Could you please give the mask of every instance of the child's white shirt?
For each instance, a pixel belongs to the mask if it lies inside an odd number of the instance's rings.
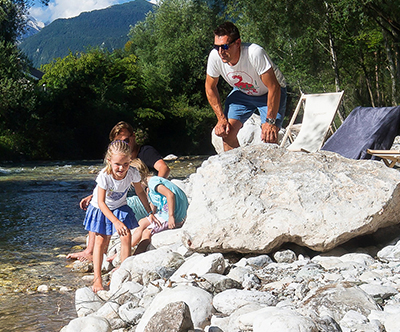
[[[99,208],[98,203],[98,189],[99,187],[106,190],[105,202],[110,210],[114,210],[124,205],[127,205],[127,199],[126,201],[127,194],[132,182],[135,183],[140,182],[141,179],[139,171],[135,168],[130,166],[124,179],[120,180],[116,180],[112,175],[105,172],[105,168],[100,172],[96,179],[97,184],[93,192],[93,197],[91,203],[94,207]]]

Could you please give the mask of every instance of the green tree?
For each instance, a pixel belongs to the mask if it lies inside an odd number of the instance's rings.
[[[208,105],[204,90],[204,85],[207,57],[213,42],[212,31],[216,23],[220,6],[210,7],[205,1],[169,0],[163,0],[156,11],[149,13],[144,21],[137,24],[131,29],[129,47],[130,51],[138,56],[138,63],[142,70],[145,85],[152,102],[152,107],[162,113],[166,119],[161,123],[152,123],[147,125],[150,135],[159,147],[183,153],[194,153],[194,147],[199,147],[202,152],[210,150],[210,133],[215,117]],[[174,141],[173,146],[162,137],[169,137]]]
[[[52,158],[98,158],[102,156],[107,142],[107,134],[114,124],[121,120],[125,120],[135,125],[139,125],[143,118],[152,118],[161,116],[145,107],[147,98],[142,86],[135,55],[124,56],[121,52],[109,52],[96,49],[84,53],[76,54],[71,53],[66,57],[55,61],[42,67],[45,73],[40,83],[46,87],[41,97],[42,103],[39,109],[40,123],[40,132],[46,132],[39,141],[44,151],[47,151]]]
[[[237,0],[228,2],[228,12],[237,22],[243,33],[244,39],[260,43],[269,52],[276,63],[280,66],[293,90],[310,93],[345,89],[346,103],[349,111],[356,105],[375,106],[397,104],[398,50],[398,21],[400,6],[395,2],[388,3],[380,0],[333,0],[298,2],[287,0],[276,2],[268,0]]]
[[[18,1],[0,0],[0,154],[2,159],[19,157],[21,154],[26,155],[30,155],[33,149],[33,143],[29,138],[31,126],[35,121],[36,91],[35,85],[27,73],[29,73],[29,66],[26,60],[16,46],[16,39],[23,29],[25,21],[23,16],[26,12],[28,5],[26,1]]]

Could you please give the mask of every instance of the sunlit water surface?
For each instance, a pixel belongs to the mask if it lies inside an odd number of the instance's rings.
[[[103,166],[102,161],[92,161],[13,164],[0,164],[0,331],[58,331],[72,319],[77,317],[74,305],[75,290],[86,285],[82,280],[82,274],[71,271],[68,260],[64,257],[76,243],[72,240],[77,237],[86,235],[82,225],[84,213],[79,207],[79,200],[92,192],[96,175]],[[171,169],[170,178],[184,179],[196,170],[207,157],[183,157],[167,163]],[[51,289],[46,293],[38,293],[37,288],[41,285],[46,285]]]

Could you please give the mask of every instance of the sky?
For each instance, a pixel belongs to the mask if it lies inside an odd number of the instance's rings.
[[[121,4],[132,0],[50,0],[48,6],[43,6],[39,1],[35,0],[35,4],[31,7],[29,11],[30,15],[34,17],[38,21],[48,24],[56,19],[61,18],[69,18],[77,16],[83,12],[90,11],[98,9],[102,9],[117,4]]]

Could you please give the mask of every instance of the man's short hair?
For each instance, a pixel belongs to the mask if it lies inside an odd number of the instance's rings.
[[[217,36],[229,36],[229,41],[231,42],[236,40],[240,38],[240,34],[238,28],[231,22],[227,21],[218,26],[214,31],[214,35]]]
[[[115,137],[121,132],[121,130],[125,129],[131,134],[129,135],[133,135],[134,131],[132,126],[128,123],[124,121],[121,121],[115,125],[110,132],[109,137],[110,141],[114,141]]]

